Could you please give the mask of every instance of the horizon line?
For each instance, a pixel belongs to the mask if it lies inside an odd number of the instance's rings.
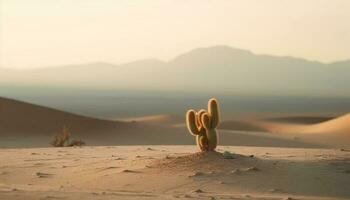
[[[306,62],[314,62],[325,65],[329,65],[342,62],[350,62],[350,58],[346,59],[344,59],[328,62],[318,61],[320,60],[311,59],[289,55],[277,55],[261,53],[255,53],[254,51],[242,48],[238,48],[228,45],[213,45],[211,46],[200,47],[192,48],[192,49],[179,54],[168,60],[163,60],[158,58],[152,57],[144,58],[140,59],[136,59],[132,61],[117,63],[105,61],[96,61],[76,63],[71,63],[63,64],[59,65],[51,64],[44,66],[39,66],[26,68],[20,67],[8,67],[0,66],[0,70],[26,71],[29,71],[41,69],[47,69],[67,67],[96,64],[105,64],[118,66],[123,65],[129,64],[142,61],[152,61],[150,60],[161,62],[168,63],[174,60],[183,55],[185,55],[198,50],[206,50],[216,48],[226,48],[232,50],[236,50],[249,53],[253,55],[254,56],[267,56],[279,58],[288,58],[293,59],[302,60]]]

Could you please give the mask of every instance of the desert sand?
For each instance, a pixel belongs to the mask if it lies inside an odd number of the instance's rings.
[[[312,199],[350,199],[350,168],[349,115],[329,119],[325,116],[313,119],[303,116],[299,118],[284,116],[283,120],[273,119],[225,119],[219,128],[219,145],[217,152],[199,153],[193,137],[189,134],[180,117],[167,115],[145,116],[115,120],[96,119],[14,100],[1,98],[0,103],[0,199],[159,199]],[[88,146],[55,148],[49,145],[53,135],[61,130],[63,126],[70,127],[73,138],[80,139],[86,142]]]
[[[241,147],[230,147],[222,146],[218,147],[218,152],[198,153],[196,146],[111,146],[91,147],[87,146],[80,148],[44,148],[22,149],[0,149],[0,199],[145,199],[277,199],[350,199],[350,151],[345,149],[313,149],[291,148]],[[233,153],[233,159],[225,159],[220,152],[229,151]]]

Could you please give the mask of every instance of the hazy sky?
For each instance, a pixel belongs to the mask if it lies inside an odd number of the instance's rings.
[[[72,64],[100,61],[119,63],[152,57],[167,60],[194,48],[222,44],[251,50],[256,53],[283,55],[289,55],[327,62],[344,59],[350,59],[350,0],[344,0],[137,0],[0,0],[0,66],[21,68],[40,67],[53,65]]]

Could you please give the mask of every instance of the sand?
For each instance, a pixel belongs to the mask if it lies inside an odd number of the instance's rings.
[[[350,199],[350,150],[341,149],[268,148],[264,147],[236,147],[218,146],[219,153],[197,153],[196,146],[107,146],[95,147],[87,146],[80,148],[52,148],[0,149],[0,199],[131,199],[266,199],[316,199]],[[220,152],[229,151],[234,153],[234,159],[224,159]]]
[[[144,116],[113,121],[88,117],[0,97],[0,199],[88,199],[234,199],[271,199],[275,200],[308,199],[350,199],[350,114],[335,118],[320,117],[314,118],[300,116],[299,118],[285,116],[280,119],[224,119],[219,130],[219,143],[218,152],[198,153],[194,138],[189,134],[184,125],[184,116],[159,115],[155,116]],[[72,137],[86,142],[88,146],[59,148],[48,147],[53,135],[60,130],[64,125],[71,129]],[[225,159],[222,153],[226,151],[233,152],[233,159]],[[29,147],[46,147],[44,148],[27,148]]]

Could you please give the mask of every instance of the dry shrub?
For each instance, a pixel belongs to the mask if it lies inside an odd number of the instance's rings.
[[[73,140],[70,142],[71,133],[69,129],[65,126],[63,126],[63,128],[61,132],[57,133],[54,137],[53,141],[51,143],[52,146],[57,147],[77,146],[81,146],[86,145],[84,144],[86,143],[81,140]]]

